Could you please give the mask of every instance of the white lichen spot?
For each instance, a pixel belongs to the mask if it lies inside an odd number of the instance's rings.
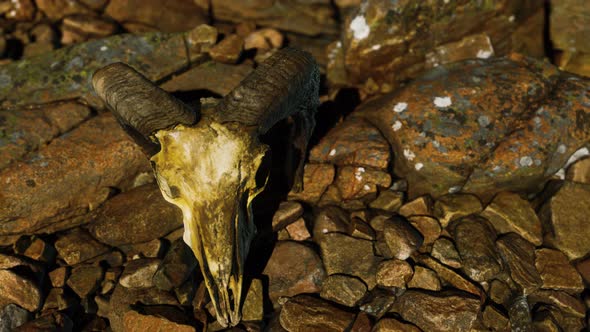
[[[440,142],[436,141],[438,140],[434,140],[433,139],[432,144],[435,148],[439,148],[440,146]]]
[[[476,57],[482,59],[486,59],[493,55],[493,52],[489,50],[478,50]]]
[[[370,191],[371,188],[370,187],[368,184],[365,184],[363,187],[364,190],[366,191]]]
[[[323,235],[324,234],[328,233],[328,229],[324,228],[322,230]]]
[[[403,102],[398,102],[394,107],[394,112],[399,113],[400,113],[406,110],[408,105],[407,103]]]
[[[105,45],[104,45],[100,47],[100,51],[104,51],[103,52],[108,50],[108,47]]]
[[[557,149],[557,152],[561,154],[564,154],[566,152],[566,148],[565,144],[560,144]]]
[[[355,172],[355,179],[358,181],[362,181],[362,175],[365,171],[366,170],[362,167],[358,167]]]
[[[509,22],[514,22],[515,21],[515,17],[516,16],[512,15],[508,18]]]
[[[590,150],[586,147],[584,147],[579,149],[571,155],[563,168],[565,169],[569,167],[570,165],[583,158],[590,155]]]
[[[482,127],[486,127],[490,124],[490,120],[488,116],[484,115],[480,115],[477,120],[480,126]]]
[[[392,129],[395,131],[397,131],[402,128],[402,123],[398,120],[392,125]]]
[[[532,165],[533,163],[533,159],[529,156],[523,156],[525,157],[521,157],[519,161],[520,166],[524,167],[528,167]]]
[[[364,16],[359,15],[352,20],[350,24],[350,28],[353,32],[353,35],[354,39],[359,40],[365,39],[369,35],[370,31],[370,27],[367,24],[366,20]]]
[[[415,165],[415,169],[418,171],[424,167],[423,163],[416,163]]]
[[[373,45],[371,48],[371,50],[376,51],[380,49],[381,47],[381,45],[379,44],[375,44],[377,45]]]
[[[411,161],[415,158],[415,154],[409,149],[404,149],[403,153],[406,159],[410,161]]]
[[[335,156],[336,154],[336,149],[332,149],[329,153],[329,156]]]
[[[435,106],[440,107],[442,108],[451,106],[452,104],[452,102],[451,97],[436,97],[435,96],[434,101]]]
[[[449,0],[444,0],[444,3],[447,4],[451,1]]]
[[[453,194],[458,192],[463,188],[460,186],[453,186],[448,189],[448,193]]]

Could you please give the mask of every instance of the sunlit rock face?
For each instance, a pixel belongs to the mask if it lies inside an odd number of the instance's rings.
[[[178,126],[170,130],[162,130],[155,134],[161,144],[161,151],[152,157],[157,179],[165,199],[183,210],[184,240],[191,248],[199,263],[217,313],[217,320],[224,326],[237,324],[240,320],[240,310],[244,264],[250,245],[256,230],[252,220],[251,205],[253,198],[264,189],[266,178],[264,174],[257,179],[257,171],[268,148],[242,129],[202,120],[198,125],[192,127]]]

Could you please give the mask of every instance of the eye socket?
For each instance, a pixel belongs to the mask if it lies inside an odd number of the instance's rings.
[[[272,162],[271,151],[267,151],[263,157],[258,168],[257,172],[255,176],[256,187],[259,188],[264,187],[270,174]]]

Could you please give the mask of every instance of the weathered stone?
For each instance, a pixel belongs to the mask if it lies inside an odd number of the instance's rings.
[[[347,201],[369,197],[377,193],[377,188],[386,188],[390,186],[391,182],[391,178],[389,174],[381,171],[373,170],[362,167],[343,166],[343,167],[338,168],[336,178],[334,182],[334,186],[338,191],[340,199]],[[342,203],[338,201],[328,201],[328,203],[337,204]]]
[[[129,22],[139,23],[156,28],[161,31],[168,32],[181,32],[189,30],[207,21],[206,15],[200,9],[193,1],[177,0],[167,1],[164,7],[161,2],[154,0],[143,1],[137,0],[111,0],[105,10],[107,15],[122,23]]]
[[[576,267],[577,270],[582,277],[585,282],[589,284],[590,284],[590,258],[588,258],[577,262]]]
[[[462,264],[461,258],[455,247],[454,243],[450,239],[443,237],[441,237],[434,242],[433,247],[431,253],[432,257],[436,258],[442,263],[451,267],[456,268],[461,268]]]
[[[209,53],[212,59],[218,62],[232,64],[237,62],[243,50],[244,40],[240,37],[234,34],[233,34],[226,37],[220,42],[214,46],[210,49]]]
[[[423,237],[423,242],[422,247],[431,245],[440,237],[441,231],[441,227],[437,219],[429,216],[423,215],[412,215],[407,218],[411,225],[418,230]]]
[[[390,290],[380,288],[376,286],[366,297],[363,301],[359,308],[361,311],[366,313],[378,319],[387,313],[397,298],[396,293]]]
[[[325,299],[343,305],[350,307],[355,307],[363,298],[367,292],[367,287],[360,279],[344,275],[331,275],[324,280],[321,291],[320,296]]]
[[[535,263],[536,268],[543,282],[541,287],[545,289],[561,290],[572,294],[581,293],[585,288],[579,273],[576,270],[569,262],[567,257],[562,252],[551,249],[543,248],[535,251],[536,258]]]
[[[52,309],[59,310],[64,310],[73,307],[77,301],[65,292],[63,288],[52,288],[49,292],[44,301],[43,310],[46,312]]]
[[[294,222],[288,225],[286,228],[290,236],[290,238],[296,241],[304,241],[311,238],[311,234],[310,234],[308,229],[307,228],[305,220],[303,218],[299,218]]]
[[[289,201],[279,203],[279,207],[273,217],[272,222],[273,231],[277,231],[285,227],[289,224],[295,221],[302,216],[303,212],[303,208],[301,204],[297,202]]]
[[[304,190],[298,193],[290,192],[288,196],[289,200],[297,200],[316,205],[328,187],[334,180],[335,174],[335,170],[334,166],[327,164],[317,164],[311,163],[305,165],[304,170],[303,182]]]
[[[369,167],[381,170],[386,170],[390,160],[390,148],[387,142],[375,127],[360,119],[354,119],[354,121],[346,121],[337,125],[324,136],[317,146],[311,149],[310,154],[310,161],[320,163],[329,163],[341,166],[356,166]]]
[[[414,266],[414,272],[412,278],[407,285],[408,288],[418,288],[435,291],[441,291],[441,284],[439,279],[435,272],[427,268],[420,266]]]
[[[371,332],[373,327],[373,323],[369,317],[369,315],[363,312],[360,312],[355,319],[354,323],[353,324],[350,329],[351,332]]]
[[[375,232],[370,225],[358,218],[353,217],[350,222],[348,226],[348,234],[354,237],[367,240],[375,240]]]
[[[400,314],[403,319],[417,326],[426,331],[462,331],[469,330],[474,324],[480,309],[480,301],[470,297],[463,293],[441,293],[433,295],[419,291],[412,290],[408,290],[398,298],[391,310]]]
[[[103,269],[99,266],[85,265],[81,265],[72,269],[71,274],[67,281],[67,285],[81,298],[84,298],[97,290],[103,277]]]
[[[74,265],[91,259],[105,253],[109,250],[109,247],[97,241],[85,230],[80,228],[76,228],[63,235],[59,236],[55,243],[55,247],[58,253],[58,257],[64,260],[69,265]]]
[[[117,31],[117,26],[114,22],[98,17],[91,15],[73,15],[64,18],[62,22],[62,44],[70,44],[76,42],[80,42],[77,40],[70,40],[66,39],[66,31],[71,31],[76,34],[80,34],[85,37],[81,41],[93,38],[100,38],[109,36],[113,34]]]
[[[32,315],[26,310],[22,308],[15,304],[9,304],[0,309],[0,331],[12,331],[16,328],[22,325],[31,319]]]
[[[583,257],[590,251],[590,241],[586,240],[590,237],[590,229],[587,225],[587,217],[590,212],[590,185],[566,181],[561,188],[542,208],[540,214],[541,219],[545,226],[550,232],[544,236],[549,244],[562,251],[571,260]]]
[[[480,297],[483,291],[475,285],[451,269],[440,263],[434,259],[426,255],[422,255],[417,257],[417,262],[421,263],[435,272],[441,280],[447,283],[460,290],[473,294]]]
[[[157,258],[160,254],[163,248],[163,241],[159,239],[155,239],[147,242],[138,243],[127,245],[117,247],[124,252],[127,257],[140,258]]]
[[[496,245],[504,260],[508,265],[510,269],[510,274],[513,281],[520,285],[527,295],[539,288],[542,284],[541,277],[535,267],[535,249],[533,245],[515,233],[509,233],[502,236],[496,241]]]
[[[0,269],[10,269],[14,267],[21,266],[26,266],[30,267],[33,271],[35,271],[39,270],[39,266],[33,262],[30,261],[24,258],[22,258],[18,256],[9,255],[5,254],[0,254]]]
[[[578,73],[582,75],[588,75],[589,72],[587,66],[572,66],[572,68],[567,66],[569,58],[573,58],[579,55],[587,55],[590,51],[590,43],[587,37],[590,32],[588,16],[589,11],[586,5],[583,1],[569,0],[557,3],[551,8],[550,21],[550,34],[551,40],[555,48],[565,53],[563,57],[566,58],[559,62],[560,67],[566,68],[566,70]]]
[[[454,241],[462,261],[461,269],[471,279],[478,282],[489,281],[502,270],[501,261],[495,247],[494,242],[496,235],[486,222],[480,218],[474,217],[468,217],[460,220],[454,228],[453,235]]]
[[[488,58],[494,56],[494,49],[491,43],[489,36],[484,33],[467,36],[458,41],[448,43],[435,47],[433,51],[426,54],[426,68],[436,67],[440,65],[447,64],[458,61],[471,58]]]
[[[155,286],[152,279],[158,268],[161,262],[159,259],[153,258],[146,258],[142,259],[137,259],[129,261],[125,267],[125,269],[118,282],[123,286],[129,288],[147,288]]]
[[[584,318],[586,309],[583,303],[579,299],[561,291],[545,290],[538,290],[529,297],[529,302],[533,305],[538,302],[550,304],[555,306],[562,310],[565,314],[573,316],[579,318]]]
[[[25,278],[10,270],[0,270],[0,309],[9,304],[13,303],[29,311],[36,311],[40,305],[41,297],[40,291],[37,285],[32,281]]]
[[[278,31],[274,29],[267,28],[265,29],[260,29],[247,34],[244,39],[245,40],[244,47],[245,50],[256,49],[262,51],[272,49],[278,49],[283,45],[284,39],[283,35]],[[239,35],[238,31],[236,31]]]
[[[495,278],[490,284],[489,289],[487,293],[492,301],[503,306],[508,307],[509,303],[512,299],[513,295],[509,285],[502,281]]]
[[[11,2],[11,7],[5,14],[6,18],[13,20],[22,21],[29,21],[33,19],[35,15],[36,11],[35,5],[32,0],[15,0]]]
[[[566,178],[568,181],[584,183],[585,184],[590,184],[590,158],[584,158],[574,163],[567,169]]]
[[[376,279],[377,284],[382,287],[387,287],[406,288],[406,284],[410,281],[412,277],[414,272],[410,264],[402,260],[395,259],[391,260],[382,261],[379,265],[377,270]]]
[[[432,215],[432,201],[431,196],[425,195],[415,198],[414,200],[407,202],[400,207],[398,213],[406,218],[412,216],[416,215],[420,216],[425,215]]]
[[[289,331],[345,331],[352,323],[354,318],[354,314],[345,311],[331,305],[329,302],[306,295],[299,295],[290,299],[283,306],[280,315],[280,323],[282,327]]]
[[[52,286],[57,288],[62,287],[64,286],[69,275],[69,271],[68,267],[59,267],[48,273]]]
[[[327,233],[319,241],[323,263],[328,275],[337,274],[345,274],[358,277],[366,283],[369,289],[375,288],[376,282],[375,273],[380,259],[373,254],[373,246],[371,241],[354,238],[340,233]]]
[[[0,224],[0,235],[39,232],[52,232],[86,222],[89,218],[79,218],[105,201],[109,196],[112,188],[127,189],[136,175],[149,170],[149,164],[139,147],[130,141],[111,114],[105,114],[91,119],[72,131],[67,135],[63,135],[24,161],[14,163],[0,171],[0,182],[4,184],[0,196],[0,220],[11,220]],[[68,177],[63,177],[63,169],[68,169]]]
[[[349,219],[348,213],[340,208],[335,206],[328,206],[322,208],[317,214],[314,220],[313,234],[315,242],[319,242],[322,237],[326,234],[334,232],[346,233],[348,229]]]
[[[411,256],[415,252],[419,249],[423,242],[423,237],[412,225],[401,217],[394,217],[385,222],[383,232],[384,237],[391,254],[396,258],[400,260],[404,260]]]
[[[467,194],[452,194],[440,197],[434,204],[434,214],[438,219],[443,228],[446,228],[450,222],[472,214],[480,213],[482,209],[481,201],[476,196]]]
[[[242,308],[242,320],[247,321],[259,321],[263,320],[264,316],[263,295],[264,295],[262,281],[259,279],[253,279],[250,285],[246,294]]]
[[[498,310],[491,305],[487,305],[484,309],[482,315],[483,320],[483,324],[489,329],[493,331],[510,331],[510,322],[507,317]]]
[[[382,318],[375,324],[372,331],[377,332],[420,332],[421,330],[415,326],[410,324],[403,323],[396,319],[392,318]]]
[[[269,279],[269,297],[274,304],[280,296],[292,296],[303,293],[316,293],[320,291],[321,284],[326,275],[319,256],[314,250],[307,246],[296,242],[288,241],[282,241],[277,243],[269,260],[263,272]]]
[[[159,315],[145,315],[133,310],[128,310],[123,317],[125,331],[133,332],[154,331],[168,331],[191,332],[197,331],[193,326],[183,324],[179,324],[169,320],[166,318]]]
[[[380,192],[377,198],[370,203],[369,206],[374,209],[378,209],[390,212],[397,212],[400,207],[402,206],[404,197],[404,192],[398,192],[389,190],[385,190]]]
[[[195,53],[208,52],[213,45],[217,42],[218,34],[217,28],[205,24],[201,24],[187,32],[186,36],[186,40],[189,51]]]
[[[153,276],[153,282],[156,287],[162,290],[171,290],[172,288],[181,286],[183,282],[185,282],[197,267],[198,263],[192,251],[181,238],[172,243],[172,244],[162,261],[162,262]]]
[[[90,10],[82,5],[76,1],[45,0],[35,0],[36,4],[38,8],[45,13],[47,17],[54,21],[57,21],[66,16],[77,14],[85,14],[90,13]]]
[[[68,316],[63,313],[55,311],[51,311],[34,319],[14,329],[13,331],[16,332],[43,331],[73,331],[74,323]]]
[[[484,210],[480,215],[490,221],[496,231],[500,234],[515,232],[536,246],[541,245],[542,241],[542,231],[540,221],[529,202],[523,199],[519,195],[508,192],[500,192],[495,196],[493,200]]]
[[[146,184],[118,195],[107,201],[95,214],[94,221],[88,225],[88,229],[94,237],[104,243],[114,246],[119,246],[125,244],[146,242],[161,237],[182,226],[182,215],[180,209],[165,201],[156,184]]]

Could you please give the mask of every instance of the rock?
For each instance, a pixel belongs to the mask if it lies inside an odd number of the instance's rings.
[[[68,316],[63,313],[53,311],[40,316],[35,319],[24,324],[13,330],[15,332],[43,331],[73,331],[74,323]]]
[[[213,61],[209,61],[190,69],[184,72],[161,85],[164,90],[174,92],[178,92],[196,90],[207,90],[223,96],[228,94],[232,90],[252,71],[251,65],[246,64],[230,65]]]
[[[243,50],[244,40],[240,37],[234,34],[233,34],[226,37],[217,44],[210,49],[209,54],[213,60],[222,63],[233,64],[237,62]]]
[[[362,239],[369,240],[374,240],[376,235],[374,230],[372,229],[370,225],[358,218],[353,217],[349,223],[347,232],[350,236]]]
[[[247,50],[253,49],[257,49],[262,51],[272,49],[278,49],[283,45],[284,39],[283,35],[275,29],[267,28],[265,29],[260,29],[247,34],[244,39],[244,49]]]
[[[22,325],[31,319],[32,315],[26,310],[14,304],[9,304],[0,309],[0,331],[12,331],[16,328]]]
[[[567,170],[566,179],[573,182],[578,182],[586,184],[590,184],[590,158],[586,158],[573,163]]]
[[[540,221],[529,202],[523,199],[519,195],[509,192],[500,192],[495,196],[493,200],[484,210],[480,215],[490,221],[497,233],[502,234],[513,232],[517,233],[528,241],[537,246],[542,244],[542,231]]]
[[[126,244],[146,242],[162,237],[176,229],[182,227],[182,215],[180,209],[165,201],[156,184],[147,184],[118,195],[109,200],[95,213],[94,222],[88,225],[88,229],[94,237],[104,243],[114,246],[118,246]],[[158,227],[154,227],[157,223]]]
[[[482,206],[480,201],[476,196],[467,194],[453,194],[440,197],[434,204],[434,214],[438,219],[443,228],[445,228],[453,221],[469,215],[478,213],[482,211]]]
[[[177,0],[167,1],[164,7],[160,1],[150,0],[146,1],[134,0],[125,1],[119,0],[111,0],[105,10],[105,14],[122,23],[131,22],[144,24],[155,28],[164,32],[181,32],[189,30],[207,21],[207,17],[193,1]]]
[[[403,202],[404,196],[403,192],[399,192],[387,190],[381,191],[376,199],[372,201],[369,205],[371,208],[376,209],[382,210],[390,212],[397,212],[400,207],[402,206]]]
[[[423,243],[421,248],[432,245],[440,236],[441,232],[441,227],[437,219],[429,216],[412,215],[412,216],[407,217],[408,220],[413,227],[419,231],[423,238]]]
[[[118,282],[123,286],[129,288],[149,288],[154,286],[152,279],[158,268],[162,260],[155,258],[146,258],[142,259],[137,259],[129,261],[125,267],[125,269]]]
[[[488,305],[484,308],[482,316],[483,320],[483,324],[489,329],[493,331],[506,331],[510,330],[510,322],[507,317],[498,310],[490,305]]]
[[[299,218],[299,219],[292,223],[287,226],[286,229],[288,232],[290,236],[290,238],[296,241],[304,241],[311,238],[311,235],[308,230],[304,219],[303,218]]]
[[[59,267],[48,273],[52,286],[57,288],[62,287],[64,286],[69,275],[69,271],[68,267]]]
[[[125,313],[123,320],[124,320],[124,327],[125,331],[133,332],[154,331],[168,331],[191,332],[197,331],[193,326],[182,324],[178,324],[167,319],[167,318],[157,315],[145,315],[133,310],[130,310]]]
[[[119,250],[120,249],[129,257],[153,258],[157,258],[163,250],[164,246],[163,241],[159,239],[155,239],[150,241],[128,245],[119,246]]]
[[[392,318],[381,318],[375,325],[372,331],[377,332],[420,332],[421,330],[415,326],[410,324],[403,323],[396,319]]]
[[[569,262],[567,257],[561,252],[556,250],[545,248],[535,250],[535,265],[543,282],[541,288],[565,291],[571,294],[581,293],[584,289],[584,285],[581,276]]]
[[[55,248],[41,239],[39,238],[34,238],[24,252],[24,256],[26,256],[34,260],[44,262],[50,264],[54,262],[55,258],[56,252]]]
[[[583,257],[590,251],[590,241],[586,241],[590,236],[590,230],[586,224],[587,216],[590,212],[590,185],[566,181],[561,188],[541,209],[540,217],[545,226],[550,232],[544,236],[548,244],[553,246],[563,252],[571,260]]]
[[[71,308],[77,304],[73,297],[65,293],[63,288],[52,288],[47,296],[44,301],[43,310],[45,312],[53,310],[51,309],[58,310],[63,310]]]
[[[363,312],[360,312],[355,319],[354,323],[350,329],[351,332],[371,332],[373,327],[373,323],[369,317],[369,315]]]
[[[576,268],[579,273],[582,277],[585,282],[589,284],[590,284],[590,258],[588,258],[578,262],[576,265]]]
[[[186,40],[188,45],[189,51],[196,53],[208,52],[213,45],[217,42],[218,34],[217,28],[209,25],[201,24],[187,32],[186,36]]]
[[[106,114],[90,119],[66,135],[61,136],[50,144],[22,161],[14,163],[0,171],[0,182],[4,184],[0,192],[0,220],[11,220],[11,223],[0,222],[0,235],[41,232],[49,233],[68,228],[87,222],[90,218],[82,218],[87,212],[103,203],[109,196],[112,188],[127,189],[136,175],[149,170],[149,163],[139,148],[124,133],[111,114]],[[63,177],[63,169],[70,170],[67,177]]]
[[[198,263],[191,249],[182,239],[177,239],[171,246],[162,261],[162,262],[153,276],[153,284],[159,289],[168,291],[175,287],[180,287],[190,276],[198,265]]]
[[[91,11],[76,1],[45,0],[35,0],[36,4],[39,10],[43,11],[46,15],[49,18],[53,21],[57,21],[61,19],[66,16],[77,14],[90,14]]]
[[[372,289],[376,284],[375,273],[380,259],[373,254],[373,246],[371,241],[358,239],[339,233],[327,233],[319,241],[323,263],[328,275],[337,274],[344,274],[358,277],[363,280],[368,287],[368,289]]]
[[[55,243],[55,245],[59,258],[63,259],[68,265],[74,265],[96,257],[109,251],[109,247],[95,240],[86,230],[80,228],[76,228],[64,234],[59,236]]]
[[[431,253],[432,257],[436,258],[442,263],[448,266],[459,269],[462,265],[462,261],[460,256],[456,249],[454,244],[449,238],[441,237],[434,242],[433,247]]]
[[[529,297],[529,302],[531,302],[531,306],[537,303],[545,303],[550,304],[558,308],[565,314],[579,318],[584,318],[586,309],[583,303],[579,299],[561,291],[545,290],[538,290]]]
[[[346,208],[342,200],[347,201],[373,197],[377,192],[377,188],[386,188],[390,186],[391,182],[391,178],[389,174],[384,172],[368,169],[361,167],[343,166],[338,168],[336,178],[332,187],[337,193],[336,197],[327,197],[327,192],[322,198],[320,205],[339,205]]]
[[[416,261],[421,264],[424,265],[435,272],[441,280],[449,284],[458,289],[472,294],[477,296],[481,296],[482,290],[472,283],[451,269],[445,266],[434,259],[426,255],[422,255],[417,257]]]
[[[340,208],[335,206],[328,206],[320,209],[315,218],[313,224],[314,226],[313,231],[314,241],[318,243],[322,237],[326,234],[334,232],[342,233],[346,233],[349,228],[349,216],[347,212]]]
[[[335,170],[334,166],[326,164],[319,164],[309,163],[304,166],[303,186],[304,190],[298,193],[296,193],[291,191],[288,196],[288,200],[299,200],[311,204],[317,204],[317,203],[328,187],[333,182],[335,175]]]
[[[39,287],[32,281],[25,278],[10,270],[0,270],[0,309],[11,303],[15,304],[31,312],[35,311],[39,308],[41,299],[41,293]]]
[[[406,284],[411,280],[414,272],[410,264],[402,260],[395,259],[391,260],[382,261],[379,265],[377,271],[376,278],[377,284],[381,287],[387,287],[406,288]]]
[[[360,279],[344,275],[331,275],[325,279],[322,285],[320,296],[325,299],[348,307],[356,307],[367,293],[367,287]]]
[[[415,266],[413,275],[411,279],[406,286],[409,288],[418,288],[428,290],[436,291],[440,291],[442,287],[439,279],[435,272],[427,268],[420,266]]]
[[[398,211],[399,214],[407,218],[411,216],[418,215],[416,216],[431,215],[432,213],[432,201],[431,196],[426,195],[415,198],[414,200],[407,202],[400,207]]]
[[[533,245],[515,233],[509,233],[502,236],[496,241],[496,245],[506,263],[509,267],[511,276],[513,281],[520,285],[526,294],[530,294],[542,285],[541,277],[535,267],[535,249]]]
[[[249,287],[245,297],[244,303],[242,307],[242,321],[262,321],[264,317],[263,294],[263,287],[261,279],[253,279]]]
[[[16,0],[11,2],[11,9],[5,14],[6,18],[13,20],[22,21],[29,21],[33,19],[36,12],[36,8],[32,0]]]
[[[303,293],[318,293],[321,289],[320,287],[326,275],[319,256],[315,251],[306,245],[290,241],[281,241],[276,244],[272,254],[262,274],[269,276],[269,281],[268,291],[273,305],[280,296],[292,296]]]
[[[89,295],[97,290],[103,277],[103,270],[100,266],[86,265],[80,265],[73,268],[70,276],[67,281],[67,285],[82,299]]]
[[[556,3],[551,9],[549,27],[550,25],[550,37],[554,47],[563,53],[558,62],[558,65],[566,70],[587,76],[589,72],[589,68],[585,65],[583,60],[587,58],[587,54],[590,53],[590,44],[587,37],[589,31],[588,26],[589,21],[587,16],[589,11],[586,5],[582,1],[569,0]],[[576,67],[576,63],[582,64]],[[575,59],[579,57],[582,61]],[[568,65],[571,61],[572,65]]]
[[[14,267],[21,266],[27,266],[31,268],[33,270],[38,270],[38,266],[35,264],[24,258],[19,257],[17,256],[2,254],[0,252],[0,269],[10,269]]]
[[[331,305],[329,302],[306,295],[299,295],[288,300],[283,306],[280,315],[280,323],[283,328],[289,331],[345,331],[352,323],[355,315]]]
[[[447,64],[458,61],[475,57],[480,58],[488,58],[494,56],[494,49],[491,43],[489,36],[484,33],[467,36],[458,41],[448,43],[435,47],[433,51],[426,54],[426,68],[436,67],[443,64]]]
[[[310,161],[320,163],[330,163],[339,166],[358,166],[374,168],[380,170],[386,171],[391,157],[389,145],[385,139],[374,126],[361,119],[353,119],[343,122],[337,125],[324,136],[316,146],[311,149],[310,154]]]
[[[494,243],[496,234],[486,222],[480,218],[472,216],[460,220],[454,228],[453,238],[462,262],[461,269],[468,277],[475,281],[480,282],[489,281],[495,276],[500,273],[502,269],[500,257],[497,252]]]
[[[463,293],[440,293],[433,295],[419,291],[412,290],[408,290],[398,298],[391,310],[401,315],[404,320],[416,325],[423,330],[428,331],[465,331],[470,329],[476,321],[480,306],[479,300],[470,297]]]
[[[511,291],[510,286],[503,281],[495,279],[491,283],[488,292],[487,292],[491,300],[496,303],[508,307],[510,302],[513,298],[512,289]]]
[[[385,222],[383,230],[383,235],[392,256],[400,260],[404,260],[411,256],[416,251],[419,249],[423,242],[423,237],[413,226],[401,217],[394,217]]]
[[[378,319],[387,313],[397,298],[396,294],[390,290],[388,290],[376,287],[368,294],[359,308],[363,312],[364,312]]]
[[[70,44],[80,42],[94,38],[103,38],[112,35],[117,32],[117,25],[113,22],[103,18],[90,15],[73,15],[64,18],[62,22],[62,36],[61,40],[62,44]],[[74,38],[67,36],[81,36],[81,40]]]

